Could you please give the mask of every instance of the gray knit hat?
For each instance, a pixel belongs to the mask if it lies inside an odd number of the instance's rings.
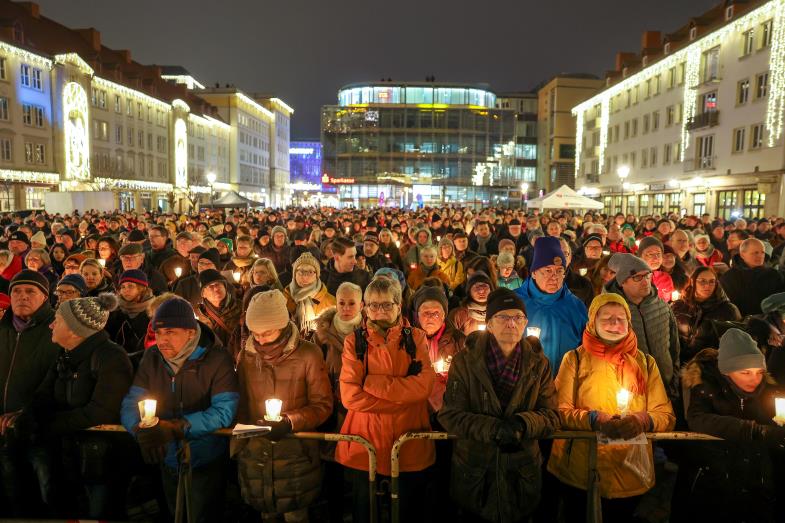
[[[620,286],[629,278],[639,272],[643,271],[647,271],[651,272],[649,266],[641,259],[629,253],[615,253],[610,259],[608,263],[608,267],[616,272],[616,281]]]
[[[728,374],[732,372],[746,369],[757,368],[766,369],[766,363],[764,355],[758,348],[756,343],[748,333],[736,328],[730,328],[720,337],[719,348],[718,366],[721,373]]]
[[[767,314],[773,312],[777,312],[785,310],[785,292],[773,294],[765,298],[761,303],[761,309],[764,314]]]
[[[118,301],[116,295],[109,293],[101,293],[96,297],[78,298],[61,303],[56,311],[66,323],[71,331],[79,337],[86,338],[104,329],[110,313],[117,307]]]

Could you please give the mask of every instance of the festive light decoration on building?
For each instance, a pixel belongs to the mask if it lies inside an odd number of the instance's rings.
[[[783,128],[783,112],[785,108],[785,2],[779,0],[776,7],[772,25],[771,54],[769,68],[769,77],[770,87],[768,96],[766,120],[766,127],[768,131],[768,146],[773,147],[776,141],[781,137]]]
[[[140,91],[135,90],[125,86],[97,76],[93,76],[93,85],[106,89],[110,89],[120,93],[127,97],[130,97],[142,102],[153,105],[162,110],[167,111],[171,111],[171,105],[148,95]]]
[[[57,173],[30,171],[23,171],[4,169],[0,169],[0,180],[11,182],[42,183],[52,185],[57,184],[60,180],[60,175]]]
[[[294,109],[292,108],[280,99],[278,98],[271,98],[271,102],[280,106],[290,114],[290,115],[294,113]]]
[[[583,148],[584,117],[584,111],[580,110],[576,113],[574,108],[573,113],[576,117],[576,132],[575,155],[575,174],[581,172],[581,164]]]
[[[28,51],[14,46],[4,42],[0,42],[0,52],[6,54],[15,56],[26,62],[41,67],[45,67],[52,70],[53,64],[52,60],[40,55]]]
[[[173,191],[173,185],[169,183],[146,181],[120,179],[104,178],[94,178],[94,183],[118,189],[124,189],[145,191],[168,192]]]
[[[598,174],[602,174],[605,170],[605,154],[608,138],[608,131],[610,115],[610,97],[603,97],[601,104],[601,112],[599,116],[600,120],[600,139],[599,162],[599,170]]]
[[[634,74],[610,86],[595,96],[586,100],[572,109],[572,114],[578,117],[598,104],[604,107],[609,107],[609,101],[614,97],[660,74],[666,73],[683,62],[685,69],[683,92],[683,107],[681,151],[681,161],[685,158],[686,151],[689,147],[690,134],[687,128],[690,117],[695,115],[697,96],[696,88],[699,84],[701,59],[704,52],[732,39],[732,37],[772,18],[772,36],[769,67],[771,87],[768,100],[766,121],[769,132],[769,145],[771,146],[781,137],[783,126],[785,103],[785,0],[772,0],[766,3],[711,33],[701,37],[678,51],[663,57]],[[582,142],[583,126],[579,124],[576,128],[576,172],[580,172],[580,150],[579,143]],[[604,158],[607,141],[601,141],[599,154],[600,158]],[[605,127],[609,126],[609,118],[602,118]]]
[[[175,186],[182,189],[186,188],[188,184],[188,173],[187,126],[185,122],[182,118],[177,118],[174,125],[175,155]]]
[[[244,103],[249,105],[259,112],[263,114],[273,121],[275,120],[274,114],[266,108],[261,105],[243,93],[238,91],[237,95],[238,99]]]
[[[190,112],[190,108],[186,102],[180,99],[176,99],[171,102],[171,106],[176,109],[178,109],[186,112]]]
[[[82,180],[89,180],[90,173],[89,109],[87,95],[83,87],[78,82],[70,82],[64,86],[62,99],[64,120],[65,174],[65,179]]]
[[[85,74],[89,76],[94,76],[94,71],[92,67],[76,53],[70,53],[59,54],[54,56],[54,62],[60,64],[65,64],[69,63],[77,67]]]

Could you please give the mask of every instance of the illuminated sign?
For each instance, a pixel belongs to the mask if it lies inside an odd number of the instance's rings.
[[[82,86],[75,82],[70,82],[64,87],[63,98],[63,109],[65,122],[65,153],[66,161],[65,172],[68,179],[90,179],[88,104],[86,92]]]
[[[187,167],[188,167],[187,144],[187,127],[183,119],[179,118],[175,121],[174,131],[175,147],[175,186],[179,188],[186,188],[188,184]]]
[[[379,120],[379,112],[377,111],[372,111],[370,110],[366,112],[365,116],[365,120],[371,122],[378,122]]]
[[[321,185],[319,184],[301,182],[298,182],[290,184],[290,189],[296,191],[317,191],[321,190]]]
[[[356,179],[350,178],[336,178],[330,177],[326,174],[324,174],[321,179],[323,184],[330,184],[334,185],[339,184],[354,184]]]
[[[312,155],[314,152],[314,148],[300,147],[293,147],[289,149],[289,153],[291,154],[298,155]]]

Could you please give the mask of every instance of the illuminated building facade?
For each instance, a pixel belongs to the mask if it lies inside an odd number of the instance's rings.
[[[455,202],[470,205],[504,202],[525,178],[525,167],[514,162],[517,157],[523,158],[523,144],[516,143],[516,111],[496,108],[496,95],[486,85],[454,84],[427,82],[379,82],[346,85],[338,93],[338,105],[323,106],[321,126],[323,188],[338,190],[341,204],[359,206],[392,205],[408,206]]]
[[[723,2],[667,36],[652,32],[643,33],[641,55],[619,53],[615,71],[609,73],[600,92],[572,109],[577,119],[576,136],[577,187],[603,201],[607,212],[629,212],[641,215],[685,212],[698,215],[705,213],[726,218],[736,215],[756,217],[784,214],[785,202],[783,195],[785,94],[785,0]],[[618,176],[622,166],[630,168],[626,180]]]

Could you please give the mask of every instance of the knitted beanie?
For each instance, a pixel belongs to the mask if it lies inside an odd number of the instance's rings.
[[[550,236],[542,236],[534,243],[534,252],[533,259],[530,271],[533,272],[543,267],[554,265],[560,266],[566,269],[566,259],[562,250],[560,242],[558,238]]]
[[[466,292],[467,296],[470,295],[471,288],[478,283],[485,283],[491,287],[493,286],[490,277],[483,271],[474,271],[468,279],[465,285]]]
[[[304,252],[294,261],[293,266],[293,271],[295,274],[299,267],[304,266],[308,266],[312,268],[316,271],[316,278],[319,279],[320,277],[320,264],[318,260],[309,252]]]
[[[446,294],[442,288],[426,286],[421,286],[416,292],[413,297],[414,313],[417,314],[421,305],[427,301],[436,301],[442,306],[445,316],[448,314],[448,302]]]
[[[172,297],[160,304],[156,311],[152,320],[152,326],[153,330],[168,328],[179,328],[196,330],[198,325],[193,308],[189,302],[179,297]]]
[[[287,229],[282,226],[278,225],[274,227],[273,228],[271,232],[271,238],[272,236],[273,238],[276,233],[283,233],[286,239],[287,235]]]
[[[68,285],[73,287],[79,291],[82,297],[86,295],[88,291],[84,278],[79,274],[71,274],[63,277],[57,284],[57,289],[62,285]]]
[[[41,245],[45,247],[47,243],[45,234],[41,231],[37,231],[30,239],[31,243],[36,243]]]
[[[624,308],[626,317],[629,323],[631,320],[631,314],[627,302],[621,295],[614,293],[604,293],[596,296],[592,301],[588,310],[588,320],[586,324],[586,330],[592,335],[597,336],[595,325],[596,321],[596,316],[600,308],[608,304],[616,304],[621,306]]]
[[[57,310],[57,314],[63,319],[73,333],[79,337],[86,338],[104,329],[110,312],[116,308],[118,303],[117,297],[111,293],[102,293],[95,297],[78,298],[62,302]]]
[[[141,231],[137,229],[133,229],[129,234],[127,238],[129,242],[138,242],[145,241],[146,239],[145,234]]]
[[[762,313],[767,314],[773,312],[777,312],[785,310],[785,292],[779,292],[771,295],[762,300],[761,305],[761,309]]]
[[[610,259],[608,263],[608,267],[616,272],[615,280],[620,286],[629,278],[640,272],[644,271],[651,272],[649,266],[640,258],[628,253],[615,253]]]
[[[36,287],[47,296],[49,296],[49,281],[40,273],[36,271],[28,269],[24,269],[16,274],[10,281],[8,289],[9,296],[15,286],[24,284],[28,285],[32,285]]]
[[[370,231],[366,232],[363,238],[364,243],[366,241],[372,242],[378,245],[379,243],[379,237],[377,233]]]
[[[502,252],[504,253],[499,254],[497,258],[496,263],[499,268],[504,267],[511,267],[515,265],[515,259],[513,255],[507,252]]]
[[[120,286],[126,282],[134,283],[141,286],[145,287],[149,286],[147,275],[143,271],[136,269],[124,271],[121,275],[118,282],[118,286]]]
[[[198,276],[201,288],[203,289],[209,285],[217,281],[222,283],[228,288],[226,279],[222,276],[220,272],[214,269],[208,269],[201,272]]]
[[[220,266],[220,253],[214,248],[210,248],[206,250],[206,251],[199,255],[199,260],[206,259],[211,262],[215,265],[216,269]]]
[[[519,310],[526,315],[526,309],[525,304],[519,295],[509,289],[501,287],[490,293],[487,299],[486,314],[486,323],[497,313],[504,310]]]
[[[720,337],[719,344],[718,367],[722,374],[728,374],[735,371],[754,368],[766,369],[766,361],[764,356],[753,339],[748,333],[736,328],[730,328]]]
[[[268,291],[259,293],[253,296],[248,306],[246,313],[246,324],[249,330],[256,333],[285,328],[290,323],[286,298],[279,290],[275,289]]]

